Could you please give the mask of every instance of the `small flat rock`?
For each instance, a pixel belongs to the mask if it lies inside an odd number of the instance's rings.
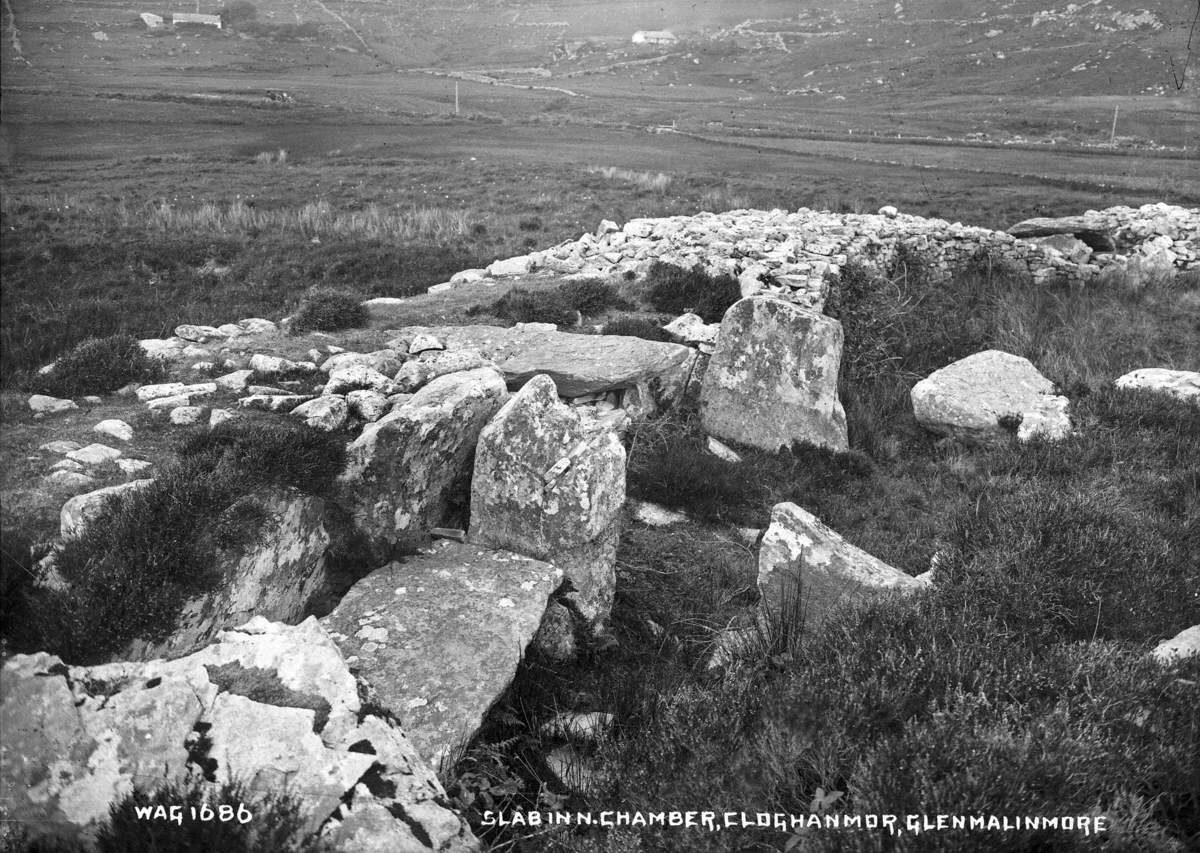
[[[128,441],[132,439],[134,433],[132,428],[127,422],[117,419],[105,419],[93,426],[93,432],[109,436],[122,441]]]
[[[274,412],[289,412],[301,404],[314,398],[310,395],[253,395],[242,398],[238,401],[239,406],[243,408]]]
[[[346,397],[338,395],[326,395],[309,401],[298,406],[291,411],[292,416],[303,418],[309,426],[325,431],[334,431],[343,427],[347,421],[349,409]]]
[[[76,489],[88,487],[94,484],[95,480],[91,477],[78,471],[58,470],[52,472],[44,478],[47,482],[60,487],[72,489]]]
[[[83,472],[86,468],[80,463],[71,459],[61,459],[51,466],[51,470],[57,470]]]
[[[174,333],[176,337],[186,341],[201,343],[215,339],[223,339],[230,336],[215,327],[200,325],[184,324],[175,328]]]
[[[278,332],[278,326],[272,321],[260,318],[247,318],[239,321],[237,325],[247,334],[272,334]]]
[[[195,406],[182,406],[171,410],[169,417],[171,423],[177,425],[193,425],[198,423],[203,420],[204,414],[204,408]]]
[[[689,520],[687,515],[655,503],[639,501],[631,501],[630,505],[634,519],[643,524],[654,527],[663,527],[685,522]]]
[[[364,389],[377,391],[386,395],[394,391],[394,384],[391,379],[369,365],[360,363],[336,368],[329,373],[329,377],[322,392],[327,395],[344,394],[350,391]]]
[[[708,452],[728,462],[735,463],[739,463],[743,460],[740,455],[723,443],[713,437],[709,436],[706,440],[706,448]]]
[[[662,328],[683,343],[697,343],[715,344],[718,338],[721,324],[706,324],[701,317],[693,313],[687,313],[677,318]]]
[[[59,454],[65,454],[79,449],[82,445],[77,442],[69,440],[57,440],[48,442],[39,446],[39,450]]]
[[[86,465],[98,465],[118,459],[123,455],[122,451],[100,443],[94,443],[73,451],[66,454],[68,458]]]
[[[90,406],[95,406],[103,404],[103,398],[96,395],[86,395],[81,399],[84,403]]]
[[[1123,375],[1114,382],[1118,388],[1150,390],[1163,393],[1182,400],[1200,401],[1200,372],[1168,369],[1164,368],[1141,368]]]
[[[233,371],[216,378],[215,383],[220,389],[237,392],[245,389],[253,375],[253,371],[248,369],[242,369]]]
[[[264,377],[273,377],[283,374],[294,372],[312,373],[316,371],[316,366],[311,362],[298,362],[275,356],[266,355],[261,353],[252,355],[249,364],[250,369]]]
[[[71,400],[37,394],[33,394],[28,401],[28,405],[31,411],[40,414],[56,414],[79,409],[78,405]]]
[[[120,459],[115,463],[121,471],[127,475],[134,475],[142,473],[152,467],[152,463],[146,460],[134,459]]]
[[[232,411],[222,408],[214,409],[210,412],[209,421],[209,425],[210,429],[215,427],[224,422],[233,419],[235,415]]]
[[[382,705],[403,720],[406,733],[433,766],[476,731],[488,709],[510,683],[522,654],[539,627],[551,593],[561,584],[561,573],[551,565],[514,554],[443,540],[425,553],[379,569],[354,585],[323,623],[347,659],[374,688]]]
[[[916,384],[910,393],[916,420],[929,431],[971,442],[1001,438],[1006,434],[1000,418],[1019,416],[1018,437],[1025,441],[1036,433],[1054,441],[1065,437],[1070,431],[1070,420],[1066,413],[1069,400],[1054,393],[1054,386],[1027,359],[998,350],[988,350],[967,357],[936,371]]]
[[[1200,623],[1184,630],[1175,636],[1158,644],[1152,653],[1153,658],[1163,664],[1170,664],[1193,656],[1200,655]]]
[[[152,358],[163,360],[171,359],[179,355],[185,346],[185,342],[177,338],[167,339],[145,339],[138,341],[141,348]]]
[[[153,385],[145,385],[136,390],[137,398],[143,402],[148,402],[159,399],[182,396],[203,396],[216,393],[218,387],[215,382],[210,382],[187,384],[175,382]]]
[[[410,356],[415,356],[427,351],[436,350],[442,350],[446,349],[446,345],[436,336],[432,334],[423,333],[415,335],[409,343],[408,352]]]
[[[147,402],[147,407],[153,411],[170,411],[181,406],[188,406],[191,402],[191,398],[185,394],[156,398]]]

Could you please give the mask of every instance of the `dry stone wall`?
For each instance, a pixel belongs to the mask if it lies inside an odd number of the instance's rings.
[[[1033,234],[1014,225],[1012,233],[901,213],[889,206],[874,214],[846,214],[802,208],[796,211],[739,209],[726,212],[631,220],[623,226],[604,220],[595,232],[528,255],[499,260],[485,269],[460,272],[447,285],[541,272],[607,277],[644,273],[655,260],[686,267],[702,264],[711,274],[726,273],[740,278],[744,296],[765,291],[820,311],[826,295],[825,275],[852,261],[885,267],[902,247],[922,253],[944,274],[980,253],[1030,273],[1038,281],[1088,282],[1107,274],[1143,275],[1200,268],[1200,211],[1159,203],[1136,208],[1116,207],[1072,217]],[[1067,250],[1046,237],[1081,232],[1107,235],[1108,244],[1084,245],[1085,252]]]

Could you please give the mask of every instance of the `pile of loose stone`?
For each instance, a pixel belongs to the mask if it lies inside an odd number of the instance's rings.
[[[836,273],[848,260],[885,266],[901,247],[922,253],[943,275],[982,252],[992,259],[1029,272],[1035,280],[1081,283],[1112,275],[1143,277],[1200,267],[1200,211],[1159,203],[1136,208],[1116,207],[1068,218],[1022,222],[1005,232],[901,213],[890,205],[876,214],[846,214],[802,208],[794,212],[739,209],[717,214],[629,220],[623,227],[607,219],[593,232],[547,249],[497,261],[485,269],[464,270],[436,289],[538,272],[595,277],[642,275],[655,260],[686,267],[701,265],[711,274],[729,274],[739,279],[744,297],[763,291],[821,311],[827,293],[826,273]]]

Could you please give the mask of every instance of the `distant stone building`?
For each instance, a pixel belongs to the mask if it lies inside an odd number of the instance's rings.
[[[216,15],[192,13],[174,13],[172,17],[174,26],[182,24],[195,24],[213,26],[221,30],[222,26],[220,15]]]
[[[668,45],[672,45],[678,43],[678,39],[671,31],[636,31],[632,37],[632,43],[637,44]]]

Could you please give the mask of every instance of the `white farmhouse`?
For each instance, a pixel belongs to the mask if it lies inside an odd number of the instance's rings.
[[[187,24],[196,24],[214,26],[218,29],[222,28],[221,19],[219,15],[202,14],[194,13],[174,13],[172,17],[174,25]]]
[[[678,39],[671,31],[636,31],[632,37],[633,44],[672,45],[678,43]]]

